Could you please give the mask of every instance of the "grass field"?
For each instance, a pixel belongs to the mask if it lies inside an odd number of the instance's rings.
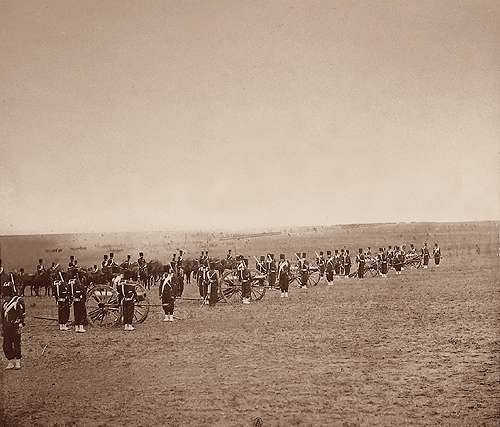
[[[1,371],[3,425],[194,425],[252,425],[259,416],[265,425],[393,425],[416,424],[439,425],[498,425],[500,393],[500,296],[498,258],[493,250],[484,252],[489,236],[483,233],[481,257],[474,255],[474,238],[469,238],[470,245],[444,254],[443,265],[438,269],[404,271],[402,275],[362,280],[339,280],[330,288],[323,282],[308,290],[292,289],[289,299],[281,299],[278,292],[269,292],[262,301],[248,306],[220,304],[212,310],[187,300],[177,304],[177,311],[184,320],[163,324],[158,307],[152,310],[148,319],[133,332],[111,329],[90,328],[86,334],[60,333],[54,323],[33,319],[34,315],[56,315],[53,299],[27,297],[28,323],[23,339],[24,367],[21,371]],[[463,238],[455,234],[449,241],[451,246]],[[192,284],[186,291],[193,296],[196,292]],[[153,300],[157,300],[156,289],[150,293]],[[301,248],[306,242],[295,240]],[[359,234],[356,243],[366,238]]]

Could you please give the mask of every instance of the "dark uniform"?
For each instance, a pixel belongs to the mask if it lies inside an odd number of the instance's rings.
[[[302,257],[299,261],[299,268],[301,287],[305,289],[307,286],[309,275],[309,263],[307,259],[306,258],[306,253],[302,253]]]
[[[290,265],[289,261],[285,259],[285,255],[280,253],[280,260],[278,264],[278,271],[277,275],[282,297],[288,297],[289,283],[289,279]]]
[[[385,249],[380,248],[378,256],[379,268],[379,272],[384,278],[387,274],[388,270],[388,264],[387,253]]]
[[[146,270],[147,266],[146,260],[144,258],[144,254],[140,251],[139,256],[137,263],[139,268],[138,272],[138,276],[137,279],[140,280],[144,280],[147,278],[147,274]]]
[[[64,331],[69,329],[66,325],[69,320],[70,312],[71,301],[71,297],[70,290],[66,282],[61,280],[57,280],[53,282],[53,294],[57,304],[58,308],[58,315],[59,329]]]
[[[245,267],[241,272],[242,292],[243,301],[241,301],[245,304],[250,304],[251,292],[251,274],[249,269],[248,268],[248,259],[244,259]]]
[[[424,269],[428,268],[430,253],[426,243],[424,243],[424,247],[421,250],[421,254],[423,261],[423,267]]]
[[[433,252],[434,261],[436,266],[439,266],[440,263],[441,253],[440,249],[437,243],[436,243],[434,247]]]
[[[173,317],[175,301],[175,291],[173,281],[173,274],[169,272],[164,278],[160,286],[159,291],[161,301],[163,309],[165,315],[163,321],[174,321]]]
[[[336,276],[340,276],[341,264],[340,256],[337,249],[334,252],[334,268],[335,274]]]
[[[316,261],[319,268],[320,276],[322,278],[325,272],[325,268],[326,260],[325,262],[323,251],[320,251],[319,256],[318,254],[317,259]]]
[[[208,288],[209,282],[206,276],[209,270],[209,267],[208,267],[203,264],[199,267],[198,274],[198,281],[200,297],[205,300],[208,292]]]
[[[42,286],[43,285],[44,277],[46,270],[45,266],[43,264],[43,260],[39,258],[39,263],[36,268],[36,273],[37,275],[35,285],[35,295],[39,297],[39,292],[40,286]],[[33,294],[33,288],[31,293]]]
[[[184,289],[184,271],[182,267],[183,266],[179,266],[177,271],[176,282],[177,286],[176,287],[176,293],[177,297],[182,297],[182,296]]]
[[[217,303],[218,299],[219,278],[218,273],[215,269],[213,264],[211,264],[209,269],[206,274],[208,282],[209,300],[209,304],[212,308]]]
[[[22,357],[21,348],[21,333],[24,326],[25,318],[25,305],[23,300],[20,296],[16,296],[14,290],[13,285],[9,282],[2,284],[2,290],[3,302],[0,313],[3,335],[3,350],[5,355],[9,362],[6,369],[21,369],[20,361]]]
[[[276,283],[277,268],[275,259],[274,258],[274,254],[268,254],[268,259],[267,257],[266,265],[268,276],[268,281],[271,288],[274,288]]]
[[[123,310],[123,321],[125,325],[125,330],[134,330],[132,324],[134,316],[134,310],[135,302],[137,299],[137,293],[134,284],[129,283],[125,281],[123,281],[118,284],[118,292],[121,302]]]
[[[326,278],[329,286],[333,283],[334,273],[334,259],[332,256],[331,251],[327,251],[327,258],[325,266]]]
[[[352,263],[350,254],[348,249],[346,249],[344,257],[344,269],[345,275],[347,278],[350,274],[350,271]]]
[[[393,258],[393,264],[395,271],[396,269],[396,274],[400,275],[404,261],[402,253],[397,245],[394,249]]]
[[[68,284],[70,288],[71,294],[71,298],[73,303],[75,331],[80,333],[87,332],[84,330],[84,326],[86,319],[86,290],[82,283],[77,279],[71,279]]]
[[[358,266],[358,278],[362,279],[364,277],[365,263],[365,257],[361,248],[360,247],[358,255],[356,257],[356,262]]]
[[[266,269],[265,256],[260,256],[260,260],[256,260],[256,268],[257,272],[264,275],[267,273]]]

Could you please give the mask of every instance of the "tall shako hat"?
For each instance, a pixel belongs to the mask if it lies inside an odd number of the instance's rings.
[[[302,255],[303,258],[307,257],[306,256],[306,252],[303,252]]]
[[[320,250],[319,255],[323,255],[324,254],[322,250],[321,252]]]
[[[331,255],[331,250],[327,250],[326,254],[329,255]]]
[[[280,259],[285,259],[285,255],[284,254],[280,254]]]

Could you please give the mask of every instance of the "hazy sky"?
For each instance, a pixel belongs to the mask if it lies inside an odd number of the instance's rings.
[[[0,234],[99,231],[153,230],[178,226],[193,228],[234,228],[369,222],[499,219],[500,63],[500,1],[465,1],[133,1],[29,1],[0,1]]]

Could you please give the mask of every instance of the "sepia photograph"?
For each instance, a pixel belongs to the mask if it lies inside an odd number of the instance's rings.
[[[0,390],[0,426],[499,426],[500,408],[500,1],[490,0],[0,0]]]

